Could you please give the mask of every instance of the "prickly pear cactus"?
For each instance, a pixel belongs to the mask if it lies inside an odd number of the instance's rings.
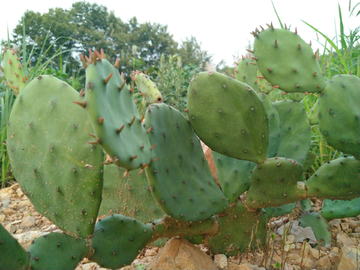
[[[26,86],[29,81],[27,77],[24,73],[23,70],[22,65],[19,60],[20,59],[17,55],[17,53],[15,49],[14,48],[10,49],[6,47],[4,48],[3,61],[3,65],[1,69],[4,73],[6,80],[9,86],[13,92],[16,96],[20,93],[22,89]]]
[[[354,75],[339,75],[334,77],[326,83],[326,86],[320,95],[319,100],[319,122],[321,131],[326,141],[336,149],[346,154],[350,154],[359,160],[360,158],[360,105],[360,79]]]
[[[195,79],[190,83],[188,91],[188,113],[190,122],[197,134],[203,142],[216,152],[232,157],[258,163],[265,160],[267,151],[269,136],[269,123],[266,111],[262,101],[258,97],[252,88],[247,85],[222,74],[214,72],[202,72],[197,75]]]
[[[134,71],[131,75],[133,80],[134,80],[138,88],[139,93],[150,103],[159,103],[163,102],[163,98],[160,92],[155,84],[151,81],[147,75],[143,73],[138,71]]]
[[[84,237],[92,234],[101,200],[102,184],[102,167],[101,163],[103,159],[102,149],[98,146],[88,144],[88,133],[94,132],[84,110],[73,103],[73,101],[82,102],[82,97],[72,88],[67,84],[52,76],[44,75],[35,79],[20,93],[15,102],[9,120],[7,147],[14,175],[26,194],[40,214],[44,215],[66,232]]]
[[[272,85],[277,86],[284,91],[289,92],[320,92],[325,86],[325,80],[317,60],[317,53],[314,53],[309,45],[298,35],[296,30],[293,32],[283,29],[275,29],[271,24],[270,27],[260,32],[254,32],[255,39],[254,44],[254,54],[257,59],[256,61],[259,70],[263,75]]]
[[[128,170],[133,170],[141,167],[145,167],[151,162],[151,146],[148,139],[148,135],[146,131],[143,127],[135,104],[132,98],[133,89],[128,89],[124,80],[119,73],[116,67],[109,63],[105,58],[105,54],[100,55],[96,50],[95,54],[91,54],[87,62],[83,61],[86,73],[85,101],[78,104],[85,108],[95,131],[93,144],[100,145],[111,158],[115,164]]]
[[[30,246],[27,251],[30,255],[31,269],[38,270],[47,269],[51,270],[66,269],[75,269],[78,264],[85,256],[89,251],[89,247],[86,240],[62,233],[53,232],[49,234],[42,236],[34,240],[34,241]]]
[[[213,215],[224,211],[229,208],[229,203],[223,193],[219,188],[210,170],[202,150],[200,142],[186,118],[177,110],[165,104],[152,105],[147,109],[145,121],[146,128],[150,130],[150,142],[155,145],[154,152],[154,160],[145,171],[147,175],[152,193],[162,210],[173,218],[186,222],[202,220],[209,218]]]

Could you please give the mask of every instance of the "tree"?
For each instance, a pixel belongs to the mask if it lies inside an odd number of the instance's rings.
[[[161,54],[169,55],[178,54],[182,56],[184,65],[191,64],[200,64],[212,58],[206,52],[202,51],[195,38],[187,39],[178,49],[178,44],[165,26],[155,23],[146,22],[140,24],[135,16],[126,24],[112,12],[104,6],[81,1],[73,4],[70,10],[59,8],[50,9],[47,13],[42,14],[32,11],[26,11],[13,31],[13,44],[22,47],[23,39],[23,20],[25,27],[25,37],[28,51],[33,51],[33,62],[43,56],[46,61],[61,50],[62,57],[55,57],[53,63],[56,68],[62,59],[67,59],[67,64],[76,71],[80,65],[78,54],[87,54],[88,49],[98,49],[103,48],[109,60],[114,61],[118,58],[120,59],[120,69],[128,76],[134,67],[146,70],[158,64]],[[134,44],[137,49],[134,56],[133,52]],[[44,49],[48,51],[44,56]]]

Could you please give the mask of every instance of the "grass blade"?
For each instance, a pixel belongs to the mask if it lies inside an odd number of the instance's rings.
[[[349,69],[343,57],[343,55],[342,53],[333,41],[330,39],[324,34],[308,23],[302,20],[302,22],[309,26],[311,28],[318,33],[324,37],[335,50],[336,51],[345,71],[346,75],[347,74],[349,73]]]
[[[279,16],[273,3],[273,1],[271,1],[274,11],[277,17],[279,22],[282,29],[284,29],[284,27]]]
[[[338,4],[339,15],[340,25],[340,37],[342,49],[345,50],[347,47],[345,40],[344,28],[343,23],[341,9],[340,4]]]

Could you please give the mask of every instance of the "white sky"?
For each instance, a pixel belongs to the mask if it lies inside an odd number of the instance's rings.
[[[254,40],[250,32],[260,25],[264,26],[272,21],[275,27],[280,27],[270,0],[225,0],[221,1],[203,0],[184,0],[180,1],[158,0],[138,0],[134,1],[108,0],[89,1],[91,3],[96,3],[106,6],[109,11],[114,10],[117,17],[126,22],[135,15],[140,23],[148,21],[168,26],[168,31],[174,38],[179,43],[187,37],[194,36],[202,45],[202,49],[213,55],[215,65],[224,59],[228,65],[233,66],[233,55],[241,55],[246,53],[245,49],[250,41]],[[339,34],[338,11],[338,2],[341,7],[344,25],[345,33],[349,33],[349,29],[354,29],[360,25],[360,16],[349,18],[349,0],[272,0],[282,21],[292,26],[292,30],[296,26],[301,37],[308,42],[312,39],[314,49],[318,47],[315,32],[300,20],[304,20],[309,23],[331,38],[335,37],[335,26]],[[11,33],[25,11],[30,10],[42,13],[47,12],[49,8],[60,7],[64,9],[70,9],[74,0],[62,0],[58,2],[46,0],[21,1],[21,4],[6,0],[1,4],[0,29],[0,39],[7,39],[7,24]],[[353,0],[351,5],[355,5],[357,1]]]

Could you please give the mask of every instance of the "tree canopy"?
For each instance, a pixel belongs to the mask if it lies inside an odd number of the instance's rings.
[[[71,9],[53,8],[43,14],[27,10],[13,31],[13,38],[11,42],[21,48],[23,43],[23,26],[25,30],[25,36],[27,51],[32,51],[32,61],[36,61],[40,56],[46,60],[60,51],[62,52],[62,59],[66,59],[68,65],[75,69],[79,68],[79,54],[87,54],[88,49],[98,49],[103,48],[109,60],[114,61],[119,58],[121,71],[128,75],[134,67],[146,70],[158,64],[161,54],[170,55],[177,54],[182,57],[184,65],[191,64],[200,65],[212,59],[211,55],[206,51],[201,50],[201,46],[194,37],[185,40],[179,45],[168,31],[167,26],[149,22],[139,23],[136,17],[131,18],[128,22],[124,22],[104,6],[81,1],[72,4]],[[61,61],[56,56],[53,61]],[[47,51],[45,57],[43,51]],[[137,58],[142,60],[135,62]]]

